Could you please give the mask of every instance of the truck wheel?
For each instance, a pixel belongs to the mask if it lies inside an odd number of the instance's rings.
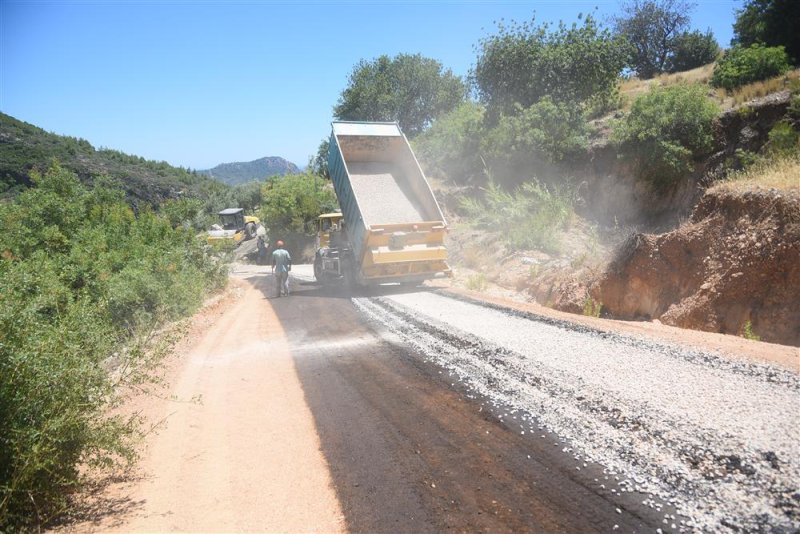
[[[315,278],[318,282],[322,282],[323,280],[322,259],[318,256],[314,260],[313,269]]]
[[[255,223],[251,222],[250,222],[245,225],[245,239],[251,239],[255,237],[257,229]]]

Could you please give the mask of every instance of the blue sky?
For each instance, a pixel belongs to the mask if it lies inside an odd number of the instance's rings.
[[[494,20],[528,21],[535,12],[537,21],[575,21],[578,13],[594,12],[602,19],[617,12],[617,1],[405,1],[248,1],[196,0],[190,1],[38,0],[0,0],[0,111],[55,133],[83,138],[95,145],[195,169],[209,168],[222,162],[248,161],[265,156],[281,156],[303,166],[329,131],[332,109],[359,59],[372,59],[382,54],[419,53],[438,60],[459,75],[466,75],[475,61],[474,44],[495,30]],[[723,47],[729,44],[735,9],[741,8],[741,0],[700,1],[692,14],[692,28],[711,29]]]

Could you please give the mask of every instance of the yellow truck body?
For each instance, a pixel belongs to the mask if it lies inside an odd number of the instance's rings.
[[[338,121],[333,123],[329,151],[329,171],[342,212],[343,239],[346,245],[337,267],[344,277],[348,273],[357,283],[364,284],[398,281],[417,281],[450,274],[445,243],[447,224],[428,182],[405,136],[396,123]],[[329,258],[326,267],[337,265],[333,258]]]

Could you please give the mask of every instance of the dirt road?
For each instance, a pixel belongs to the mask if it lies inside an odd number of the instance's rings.
[[[146,412],[166,419],[167,425],[147,446],[140,479],[112,486],[114,509],[105,511],[95,522],[77,525],[77,530],[161,531],[380,532],[472,531],[559,532],[680,530],[680,522],[666,497],[655,504],[651,497],[633,490],[598,463],[581,457],[558,436],[509,403],[489,402],[455,369],[429,358],[418,341],[370,316],[368,303],[379,302],[384,309],[414,300],[385,290],[376,295],[353,299],[341,291],[320,288],[298,273],[291,298],[275,298],[271,276],[251,266],[235,274],[242,292],[201,330],[171,374],[175,401],[153,399]],[[463,336],[457,344],[468,351],[480,344]],[[502,392],[509,384],[491,377],[486,382]],[[423,294],[420,306],[431,305]],[[448,351],[447,342],[436,350]],[[423,336],[424,326],[413,334]]]

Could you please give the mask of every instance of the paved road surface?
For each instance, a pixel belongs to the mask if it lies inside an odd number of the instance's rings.
[[[373,319],[343,291],[315,286],[303,268],[296,269],[292,297],[275,299],[273,279],[264,268],[244,267],[233,276],[242,282],[239,297],[208,325],[175,370],[171,393],[179,400],[201,399],[197,402],[161,402],[150,411],[167,418],[167,425],[147,447],[140,480],[113,487],[119,512],[105,513],[97,522],[78,525],[77,530],[162,531],[282,531],[432,532],[453,529],[460,531],[529,532],[653,531],[670,526],[668,503],[657,508],[634,492],[611,490],[614,482],[599,464],[576,461],[573,452],[545,430],[530,431],[531,422],[476,394],[456,373],[422,353],[418,345]],[[374,294],[392,299],[391,288]]]

